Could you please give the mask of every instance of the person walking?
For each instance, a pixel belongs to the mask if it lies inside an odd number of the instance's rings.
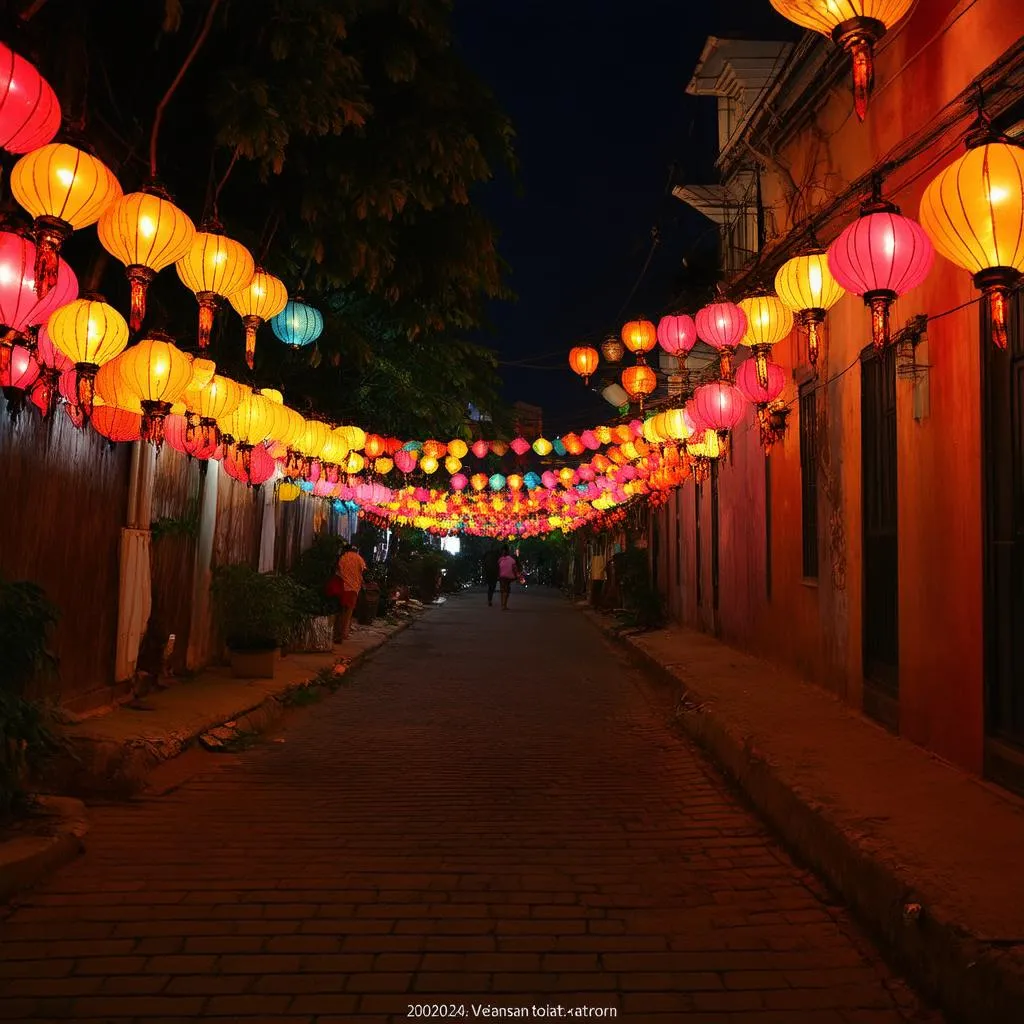
[[[493,607],[493,597],[498,585],[500,553],[499,548],[495,546],[486,552],[482,560],[484,580],[486,584],[488,605]]]
[[[517,559],[510,554],[509,546],[505,545],[502,549],[501,556],[499,560],[499,572],[501,603],[502,610],[508,610],[508,603],[512,582],[519,577],[519,565]]]
[[[365,561],[353,545],[347,545],[338,561],[337,574],[341,579],[343,589],[340,600],[340,608],[336,637],[343,643],[348,639],[353,615],[363,583],[363,577],[367,567]]]
[[[590,566],[591,592],[591,605],[596,608],[600,608],[602,604],[603,593],[607,577],[606,560],[602,551],[592,555]]]

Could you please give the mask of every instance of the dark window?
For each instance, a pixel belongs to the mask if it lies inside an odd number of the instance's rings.
[[[765,485],[764,489],[765,511],[765,565],[766,597],[770,602],[772,595],[772,539],[771,520],[772,498],[771,475],[771,459],[766,455],[765,460]]]
[[[802,573],[805,578],[817,579],[819,571],[818,545],[817,450],[817,396],[814,381],[801,386],[799,393],[799,420],[802,504]]]
[[[675,574],[677,586],[681,585],[681,544],[680,513],[679,502],[680,488],[676,488],[675,501]]]
[[[719,511],[718,460],[712,460],[710,474],[711,504],[711,571],[712,593],[712,608],[717,611],[719,606]]]
[[[699,606],[702,602],[703,595],[702,580],[702,551],[701,528],[701,511],[702,485],[696,483],[694,488],[695,500],[695,563],[696,585],[696,600]]]

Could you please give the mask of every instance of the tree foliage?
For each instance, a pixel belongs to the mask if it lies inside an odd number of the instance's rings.
[[[467,401],[491,409],[497,402],[497,368],[490,353],[461,339],[483,322],[486,302],[506,295],[494,229],[473,205],[473,195],[499,164],[514,165],[511,125],[453,49],[450,34],[452,0],[146,0],[131,4],[46,0],[12,42],[47,74],[60,96],[67,119],[117,174],[127,192],[149,179],[150,132],[157,109],[205,28],[210,28],[165,107],[157,147],[159,177],[197,222],[215,215],[271,271],[325,309],[326,329],[314,353],[289,354],[264,327],[257,350],[257,379],[282,387],[289,401],[384,430],[424,435],[461,426]],[[195,305],[172,271],[161,274],[153,291],[151,319],[172,328],[188,347]],[[225,370],[244,377],[240,323],[230,310],[221,313],[214,354]],[[120,303],[125,295],[119,268],[106,262],[88,274]],[[79,269],[98,249],[87,231],[68,250]]]

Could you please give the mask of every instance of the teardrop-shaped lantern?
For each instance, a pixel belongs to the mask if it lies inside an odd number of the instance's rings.
[[[191,247],[196,231],[193,221],[172,202],[168,193],[160,185],[150,184],[111,203],[101,216],[97,225],[98,238],[104,249],[125,265],[131,291],[129,325],[133,333],[140,330],[145,316],[147,289],[157,274],[184,257]]]
[[[88,420],[93,408],[94,386],[96,374],[100,367],[115,358],[124,350],[129,338],[128,324],[118,311],[96,295],[72,301],[54,312],[47,323],[47,331],[52,342],[74,365],[76,373],[76,405],[80,408],[83,419]]]
[[[213,322],[220,298],[225,298],[245,288],[255,276],[255,263],[249,251],[240,243],[226,236],[219,224],[209,223],[197,232],[187,252],[175,265],[180,280],[195,293],[199,305],[198,338],[199,348],[205,350],[209,345]]]
[[[808,347],[808,360],[812,367],[816,366],[820,343],[820,326],[824,321],[828,310],[840,300],[845,292],[829,270],[827,254],[824,250],[817,249],[792,258],[785,263],[776,274],[775,285],[779,298],[796,316],[797,322],[807,331]]]
[[[975,286],[983,291],[988,304],[993,340],[998,347],[1007,348],[1007,315],[1010,289],[1019,282],[1024,271],[1024,149],[1006,138],[993,135],[983,120],[981,128],[968,138],[968,151],[934,178],[924,191],[920,208],[921,223],[937,250],[950,261],[972,273]]]
[[[0,147],[14,154],[28,153],[50,143],[61,125],[61,109],[55,92],[34,66],[0,42]]]
[[[257,331],[262,323],[272,319],[283,311],[288,303],[287,289],[282,281],[261,268],[257,268],[253,277],[248,285],[238,292],[228,296],[229,302],[242,318],[245,329],[245,346],[246,362],[250,370],[254,368],[254,356]]]
[[[747,329],[746,315],[738,305],[728,301],[720,301],[708,305],[699,310],[695,318],[695,326],[698,337],[719,352],[722,378],[726,380],[731,379],[733,357],[737,348],[742,342]]]
[[[767,363],[772,348],[791,334],[794,320],[792,313],[779,297],[769,294],[760,294],[743,299],[739,304],[747,319],[747,329],[742,342],[749,347],[754,357],[757,376],[762,385],[767,386]]]
[[[847,290],[862,297],[871,310],[872,339],[876,349],[882,350],[890,341],[889,309],[895,299],[922,283],[928,275],[934,260],[934,249],[921,224],[901,214],[898,207],[881,199],[877,182],[872,199],[862,208],[861,217],[845,228],[828,250],[828,267],[838,283]]]
[[[582,378],[585,385],[589,384],[589,379],[599,365],[599,355],[596,349],[586,346],[578,346],[571,349],[569,355],[569,363],[571,370]]]
[[[59,253],[64,242],[71,233],[95,223],[110,204],[122,196],[122,188],[113,174],[97,157],[67,144],[51,143],[29,153],[18,160],[10,174],[11,190],[16,200],[34,219],[36,258],[34,271],[35,291],[41,299],[57,284]]]
[[[320,337],[324,328],[324,320],[320,311],[297,296],[287,302],[283,310],[271,319],[271,327],[275,335],[285,344],[296,349],[310,345]]]
[[[829,37],[849,54],[852,61],[855,108],[859,121],[865,119],[874,79],[874,47],[884,34],[896,24],[909,12],[916,0],[771,0],[772,6],[787,19],[798,25]]]
[[[188,356],[177,347],[171,337],[162,331],[151,331],[141,341],[124,351],[117,359],[117,371],[121,380],[140,403],[142,410],[142,438],[159,448],[163,441],[163,422],[174,404],[184,395],[192,377],[192,365]]]

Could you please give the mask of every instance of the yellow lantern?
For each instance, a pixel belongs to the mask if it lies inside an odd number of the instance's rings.
[[[515,493],[520,492],[524,484],[523,477],[517,474],[511,474],[506,481],[509,490]]]
[[[639,406],[642,411],[645,397],[654,392],[657,384],[657,378],[655,372],[649,367],[641,363],[628,368],[621,373],[622,386],[633,401],[639,401]]]
[[[261,324],[283,311],[288,301],[287,289],[282,281],[261,268],[257,268],[250,282],[239,291],[228,296],[228,301],[242,318],[245,329],[245,345],[246,361],[249,369],[254,369],[254,355],[257,332]]]
[[[652,443],[657,443],[661,438],[661,433],[659,429],[659,421],[661,414],[650,417],[643,422],[643,436]]]
[[[193,372],[189,387],[201,389],[207,386],[213,379],[216,373],[216,364],[211,360],[190,356]]]
[[[563,467],[558,474],[559,479],[563,486],[567,488],[573,484],[575,476],[575,471],[569,467]]]
[[[219,432],[218,422],[231,414],[243,398],[243,387],[229,378],[216,375],[204,387],[196,386],[195,360],[193,364],[193,377],[183,396],[186,409],[189,414],[186,435],[189,440],[193,439],[197,428],[202,431],[204,444],[213,445],[219,442]]]
[[[486,474],[480,473],[472,475],[470,482],[474,490],[480,492],[484,490],[488,485],[489,479]]]
[[[635,320],[627,323],[622,327],[621,338],[626,347],[637,356],[642,356],[653,349],[657,342],[656,326],[651,322],[644,320]]]
[[[196,294],[199,305],[198,343],[200,348],[205,350],[209,344],[213,321],[220,297],[227,297],[247,287],[255,275],[255,263],[250,253],[244,246],[223,234],[219,225],[211,224],[208,230],[198,231],[185,255],[176,262],[176,271],[181,281]]]
[[[453,475],[459,472],[462,467],[462,460],[452,455],[448,455],[445,460],[445,468],[449,475]]]
[[[787,19],[798,25],[829,37],[851,56],[853,68],[855,110],[860,121],[865,119],[870,95],[873,87],[873,48],[880,38],[909,12],[916,0],[771,0],[772,6]]]
[[[743,299],[738,304],[747,318],[747,329],[741,342],[749,347],[756,360],[757,379],[762,388],[768,388],[768,360],[772,346],[789,336],[793,327],[793,313],[776,295],[762,294]]]
[[[121,353],[126,347],[129,336],[128,324],[118,311],[98,297],[76,299],[55,311],[48,320],[47,331],[53,344],[76,365],[76,397],[84,419],[88,419],[93,408],[94,384],[98,369]]]
[[[117,372],[129,391],[139,399],[143,413],[141,437],[159,449],[163,440],[163,423],[172,406],[184,393],[192,377],[192,365],[186,354],[176,347],[171,337],[162,331],[152,331],[137,344],[125,350],[117,359]]]
[[[925,189],[920,206],[920,222],[937,250],[950,261],[972,273],[975,287],[981,289],[988,303],[993,339],[997,346],[1005,349],[1007,344],[1007,307],[1011,288],[1019,282],[1024,271],[1024,149],[985,131],[983,127],[969,137],[967,152],[937,175]]]
[[[611,428],[605,425],[595,427],[595,433],[600,443],[604,446],[612,442],[612,432]]]
[[[52,143],[26,154],[17,161],[10,174],[11,191],[17,201],[34,219],[36,258],[34,272],[35,290],[38,297],[43,298],[57,282],[58,258],[63,243],[71,233],[95,223],[107,207],[121,196],[122,190],[115,176],[100,160],[88,153],[67,144]]]
[[[304,430],[299,434],[293,447],[295,451],[311,461],[319,459],[323,451],[332,441],[332,431],[329,425],[319,420],[311,419],[305,421]],[[337,445],[340,439],[336,438],[333,443]],[[342,458],[347,451],[347,447],[341,454]]]
[[[374,463],[374,470],[380,475],[386,475],[394,469],[394,463],[392,459],[385,456],[381,456],[376,459]]]
[[[685,441],[694,433],[682,408],[667,410],[664,415],[664,433],[667,437],[677,441]]]
[[[461,460],[465,458],[469,450],[467,443],[461,439],[455,439],[449,442],[448,447],[449,455]]]
[[[131,292],[129,324],[133,333],[140,330],[145,316],[147,289],[157,274],[179,260],[188,252],[196,232],[193,221],[172,202],[167,192],[158,186],[149,185],[134,193],[120,197],[106,207],[97,224],[98,238],[104,249],[125,265]]]
[[[301,492],[299,486],[291,481],[284,480],[279,483],[277,490],[277,497],[280,502],[288,502],[296,500]]]
[[[349,454],[345,467],[345,471],[350,475],[357,474],[362,471],[365,465],[365,460],[362,455],[354,451]]]
[[[574,373],[581,377],[585,385],[589,383],[589,379],[599,365],[599,355],[596,349],[586,346],[579,346],[571,349],[569,356],[569,364]]]
[[[267,399],[249,390],[243,397],[232,413],[218,421],[222,434],[233,439],[243,454],[243,466],[248,471],[247,458],[252,448],[264,442],[267,438],[274,421],[274,413],[272,405]]]
[[[817,250],[789,259],[776,274],[775,285],[779,297],[786,307],[796,314],[797,321],[808,331],[808,360],[812,366],[816,365],[819,349],[819,327],[824,322],[827,311],[841,299],[846,292],[831,273],[828,266],[827,253],[823,250]],[[768,382],[758,379],[763,388]]]
[[[536,454],[541,457],[545,457],[551,454],[553,447],[551,442],[544,438],[538,438],[533,444],[533,449]]]
[[[438,469],[439,465],[438,459],[432,455],[424,455],[420,461],[420,467],[428,475],[433,474]]]

